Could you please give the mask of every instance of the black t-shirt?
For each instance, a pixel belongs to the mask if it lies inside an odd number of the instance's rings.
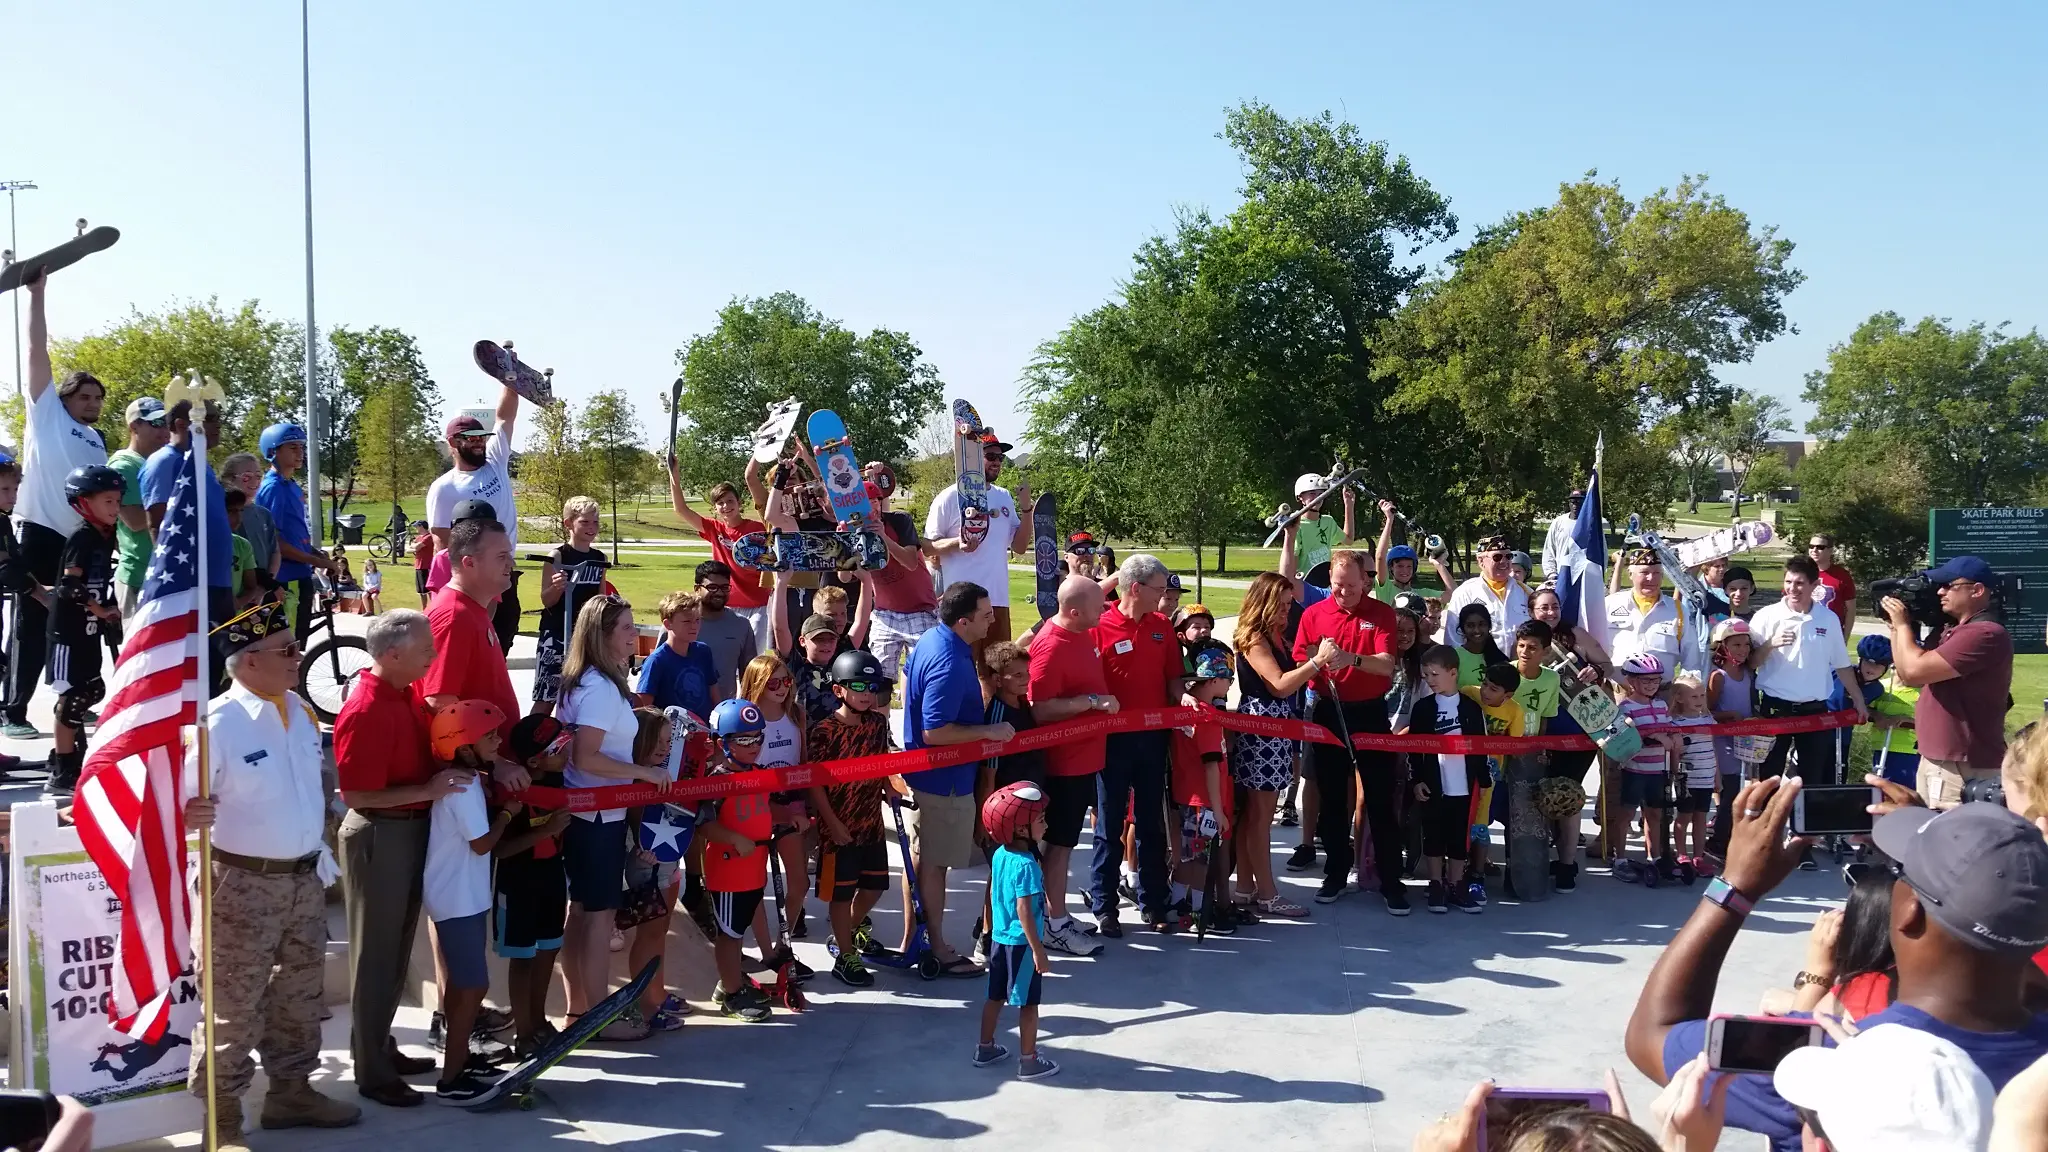
[[[64,574],[75,568],[83,570],[80,581],[87,595],[101,605],[114,605],[113,582],[115,539],[111,531],[104,531],[87,522],[67,539],[59,562],[60,586],[68,582]],[[87,611],[84,603],[75,597],[59,596],[51,617],[53,633],[61,637],[78,638],[96,636],[100,630],[98,618]]]
[[[33,583],[29,568],[20,552],[10,516],[0,515],[0,592],[20,593],[28,591]]]
[[[838,700],[833,692],[828,668],[813,665],[804,657],[800,645],[781,654],[793,677],[796,701],[804,708],[806,723],[813,723],[838,709]]]
[[[995,760],[995,787],[1001,787],[1020,780],[1026,780],[1042,786],[1046,778],[1043,750],[1031,750],[1002,756]],[[1019,733],[1038,726],[1028,703],[1024,702],[1013,708],[1006,705],[998,695],[987,703],[985,714],[985,723],[1007,722]]]
[[[602,591],[608,561],[601,551],[576,549],[564,543],[551,550],[549,556],[556,565],[565,569],[568,581],[563,598],[551,607],[544,606],[540,614],[538,633],[541,646],[546,649],[552,639],[557,650],[563,650],[577,614],[589,599]]]

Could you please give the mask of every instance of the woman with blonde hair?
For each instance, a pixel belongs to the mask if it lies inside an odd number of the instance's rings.
[[[1255,578],[1242,603],[1234,635],[1240,673],[1240,712],[1263,717],[1295,719],[1300,715],[1299,692],[1334,659],[1337,647],[1326,639],[1311,660],[1296,666],[1286,636],[1290,612],[1296,600],[1293,580],[1270,571]],[[1293,918],[1307,916],[1307,909],[1279,895],[1272,875],[1270,828],[1279,794],[1292,782],[1295,740],[1241,733],[1230,763],[1233,781],[1246,790],[1246,802],[1236,821],[1237,902],[1255,904],[1260,913]]]

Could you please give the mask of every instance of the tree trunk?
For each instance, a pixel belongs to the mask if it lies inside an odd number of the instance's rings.
[[[1204,583],[1203,578],[1203,548],[1198,535],[1193,544],[1195,579],[1195,602],[1201,602],[1203,598]]]
[[[1219,538],[1217,545],[1217,562],[1215,570],[1219,576],[1223,574],[1226,568],[1227,539]]]

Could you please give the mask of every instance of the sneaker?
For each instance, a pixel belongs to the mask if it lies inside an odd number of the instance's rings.
[[[1060,1068],[1057,1064],[1040,1054],[1034,1054],[1020,1058],[1018,1076],[1020,1080],[1030,1081],[1047,1078],[1057,1074]]]
[[[767,1021],[770,1017],[770,1011],[760,994],[750,987],[745,987],[729,992],[721,985],[714,988],[713,1002],[724,1017],[750,1023]],[[846,957],[854,962],[858,964],[858,957]],[[867,981],[872,984],[872,976],[867,976]],[[863,967],[862,974],[867,975]]]
[[[1466,885],[1466,895],[1470,901],[1482,907],[1488,903],[1488,897],[1483,881],[1473,880]]]
[[[653,1031],[665,1032],[679,1030],[685,1026],[685,1017],[681,1014],[658,1008],[656,1012],[646,1018],[646,1022]]]
[[[1290,805],[1282,809],[1278,822],[1280,827],[1297,827],[1299,823],[1298,809]]]
[[[1404,917],[1411,913],[1411,903],[1404,887],[1398,885],[1382,891],[1387,911],[1390,915]]]
[[[1801,858],[1798,864],[1799,871],[1810,872],[1817,871],[1819,867],[1818,863],[1809,853]]]
[[[484,1061],[488,1066],[498,1066],[516,1062],[517,1056],[512,1046],[489,1037],[472,1034],[469,1047],[471,1059]]]
[[[854,928],[853,939],[856,951],[863,956],[877,956],[885,954],[888,950],[874,938],[871,920],[866,917]]]
[[[1091,957],[1100,954],[1105,946],[1099,942],[1086,939],[1070,920],[1064,927],[1049,927],[1046,933],[1045,944],[1050,951],[1077,957]]]
[[[515,1022],[510,1012],[485,1005],[480,1008],[473,1031],[475,1035],[497,1036],[511,1029]]]
[[[842,953],[836,958],[832,971],[833,976],[842,983],[854,987],[868,987],[874,984],[875,978],[856,953]]]
[[[1094,927],[1094,934],[1108,938],[1121,938],[1123,934],[1119,916],[1113,910],[1099,916]]]
[[[986,1067],[994,1064],[1004,1059],[1010,1054],[1008,1048],[1000,1044],[978,1044],[973,1057],[973,1066],[978,1067]]]
[[[1160,934],[1175,934],[1183,930],[1182,914],[1173,908],[1168,908],[1144,917],[1151,931]]]
[[[1134,877],[1127,873],[1121,876],[1117,888],[1118,897],[1136,907],[1139,902]]]
[[[1428,883],[1426,901],[1427,910],[1433,914],[1445,914],[1448,909],[1444,886],[1441,882],[1432,880]]]
[[[35,739],[43,735],[35,726],[24,721],[10,721],[0,725],[0,735],[9,739],[22,740]]]
[[[1230,936],[1235,935],[1238,930],[1237,918],[1227,910],[1204,909],[1198,919],[1198,927],[1203,935]]]
[[[1568,892],[1575,891],[1578,868],[1577,864],[1560,864],[1555,874],[1556,888],[1558,892]]]
[[[487,1094],[494,1086],[494,1082],[483,1078],[470,1069],[465,1067],[452,1082],[437,1083],[434,1092],[435,1099],[442,1104],[461,1106],[471,1103]]]
[[[1632,884],[1641,882],[1642,877],[1638,871],[1638,866],[1634,861],[1626,859],[1615,860],[1612,866],[1612,875],[1622,882]]]
[[[1343,880],[1334,878],[1325,880],[1318,890],[1314,898],[1317,903],[1329,904],[1335,902],[1345,894],[1347,887]]]
[[[1485,902],[1483,898],[1483,886],[1475,882],[1473,884],[1461,886],[1464,891],[1453,891],[1449,893],[1448,902],[1462,912],[1468,914],[1480,914],[1483,910]],[[1481,895],[1475,897],[1475,891]]]
[[[431,1013],[429,1028],[427,1032],[427,1041],[430,1047],[436,1051],[445,1051],[445,1015],[438,1010]]]
[[[992,936],[987,933],[977,933],[974,946],[970,954],[970,961],[977,966],[986,967],[992,946]]]
[[[1316,849],[1310,844],[1301,844],[1291,853],[1284,866],[1289,872],[1300,872],[1308,870],[1313,867],[1316,861]]]
[[[658,1010],[662,1012],[669,1012],[681,1016],[691,1015],[694,1010],[691,1005],[680,997],[672,993],[666,996]]]

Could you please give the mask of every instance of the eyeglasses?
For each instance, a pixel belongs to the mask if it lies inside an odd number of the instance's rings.
[[[835,683],[851,692],[871,693],[880,694],[888,689],[888,682],[875,682],[856,680],[854,681],[836,681]]]
[[[770,688],[788,688],[793,682],[793,677],[785,675],[783,676],[774,676],[767,679],[766,686]]]
[[[727,737],[727,741],[734,746],[751,747],[760,745],[763,741],[763,735],[758,733],[740,734]]]
[[[262,649],[252,649],[252,651],[283,656],[287,658],[297,658],[302,655],[303,649],[301,644],[295,641],[289,645],[282,647]]]

